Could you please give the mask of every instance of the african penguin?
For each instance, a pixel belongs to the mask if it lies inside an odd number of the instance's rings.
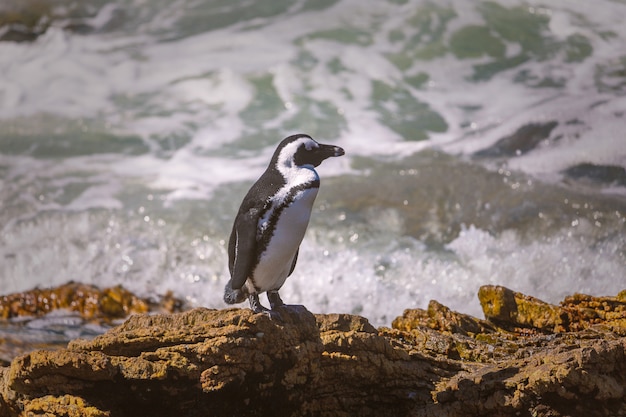
[[[248,297],[251,309],[256,313],[269,311],[259,302],[259,293],[266,292],[272,310],[284,304],[277,292],[293,271],[298,257],[299,246],[304,236],[310,218],[312,207],[320,185],[320,179],[315,169],[324,159],[344,155],[344,150],[336,146],[320,144],[304,133],[286,137],[278,146],[266,170],[248,192],[243,200],[235,219],[229,242],[229,267],[231,278],[225,288],[224,299],[227,304],[241,303]]]

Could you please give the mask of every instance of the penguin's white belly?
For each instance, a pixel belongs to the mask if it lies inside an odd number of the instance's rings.
[[[278,290],[284,283],[289,274],[296,253],[303,239],[308,225],[313,204],[318,191],[317,187],[300,191],[295,200],[288,206],[283,209],[279,216],[271,238],[266,249],[261,255],[257,266],[254,271],[253,278],[255,286],[261,291]]]

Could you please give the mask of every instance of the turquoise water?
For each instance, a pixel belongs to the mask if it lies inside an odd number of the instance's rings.
[[[86,1],[81,6],[60,0],[41,12],[38,36],[29,41],[0,41],[0,293],[77,281],[106,286],[120,283],[144,296],[157,296],[171,290],[191,304],[222,308],[221,293],[227,278],[225,243],[241,197],[264,169],[278,141],[297,131],[343,147],[347,156],[327,161],[319,168],[322,186],[296,271],[282,291],[286,303],[302,303],[315,312],[362,313],[376,325],[387,324],[405,308],[424,307],[433,298],[457,310],[480,315],[476,294],[479,285],[501,284],[555,303],[569,293],[613,294],[626,287],[625,198],[626,4],[616,1],[495,1],[216,1]]]

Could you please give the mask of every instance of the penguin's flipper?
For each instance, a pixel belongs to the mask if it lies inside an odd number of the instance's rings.
[[[290,276],[293,272],[295,268],[297,262],[299,251],[299,246],[298,249],[297,249],[292,262],[288,276]]]
[[[254,260],[254,256],[256,245],[256,235],[258,216],[256,210],[251,210],[238,216],[234,229],[235,239],[235,253],[232,271],[231,288],[238,289],[244,285],[250,273]]]

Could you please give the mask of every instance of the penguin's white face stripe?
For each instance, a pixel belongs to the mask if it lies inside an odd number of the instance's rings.
[[[286,175],[289,175],[289,171],[294,168],[294,158],[299,148],[304,145],[307,151],[320,147],[319,144],[311,138],[304,136],[288,144],[281,150],[277,163],[277,168],[289,183]]]

